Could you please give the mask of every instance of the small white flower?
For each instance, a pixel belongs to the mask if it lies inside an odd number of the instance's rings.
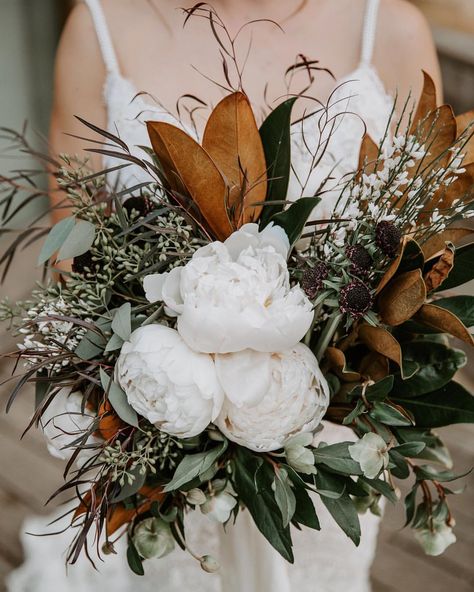
[[[165,556],[172,552],[175,546],[175,542],[169,525],[162,519],[151,517],[140,522],[134,530],[133,538],[133,542],[138,552],[143,559],[156,558],[160,558]]]
[[[200,561],[201,567],[205,572],[209,573],[213,573],[217,572],[220,568],[220,566],[216,559],[210,555],[205,555],[201,557]]]
[[[387,445],[383,439],[378,434],[372,433],[367,433],[357,442],[349,447],[350,456],[360,464],[362,472],[366,478],[373,479],[378,476],[382,469],[387,467],[389,460]]]
[[[145,278],[144,285],[147,296],[151,301],[163,300],[170,311],[178,317],[178,331],[187,344],[196,351],[211,353],[226,353],[244,350],[248,348],[265,352],[288,348],[300,341],[311,325],[314,315],[311,303],[299,286],[291,287],[286,259],[289,248],[288,238],[282,228],[275,226],[268,226],[260,233],[256,224],[246,224],[224,242],[213,242],[198,250],[184,267],[176,268],[165,274],[154,274]]]
[[[194,488],[186,493],[186,500],[190,505],[199,506],[205,503],[207,499],[206,495],[200,488]]]
[[[124,343],[116,365],[116,379],[126,394],[130,405],[139,413],[166,433],[184,438],[192,437],[199,434],[213,421],[221,409],[223,397],[222,389],[218,382],[214,362],[211,356],[193,351],[186,344],[175,330],[161,325],[154,324],[141,327],[133,332],[128,341]]]
[[[228,487],[224,490],[215,494],[209,495],[204,503],[200,507],[202,513],[206,515],[214,521],[220,523],[226,523],[229,519],[233,509],[237,503],[237,499],[230,493],[231,489]]]
[[[415,536],[427,555],[436,556],[441,555],[447,548],[447,547],[456,542],[456,537],[451,527],[447,525],[445,521],[433,521],[432,529],[425,527],[427,528],[416,529]]]
[[[262,353],[255,360],[255,367],[249,372],[256,376],[260,367],[262,373],[257,388],[248,381],[242,381],[227,391],[226,386],[232,383],[232,374],[222,380],[223,368],[218,369],[227,395],[221,413],[215,423],[224,434],[231,440],[254,451],[270,451],[284,447],[291,438],[302,432],[312,432],[320,423],[329,403],[329,389],[326,381],[319,368],[318,363],[312,352],[305,345],[298,343],[293,348],[277,353],[268,353],[266,362],[262,363]],[[228,366],[241,364],[239,359],[243,356],[246,370],[250,368],[251,355],[246,351],[229,355]]]
[[[297,471],[304,474],[316,474],[315,459],[312,451],[307,446],[311,445],[313,440],[313,434],[305,432],[297,435],[290,439],[285,446],[285,454],[288,464]]]

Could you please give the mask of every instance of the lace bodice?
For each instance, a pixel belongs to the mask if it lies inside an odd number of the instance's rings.
[[[196,561],[178,549],[165,559],[146,562],[147,574],[143,579],[132,575],[126,564],[122,540],[117,546],[118,556],[108,556],[95,573],[84,558],[66,574],[63,553],[70,536],[67,532],[59,537],[23,537],[27,562],[10,578],[9,592],[82,592],[99,588],[103,592],[156,592],[232,592],[368,592],[370,566],[374,555],[379,520],[372,515],[361,516],[362,542],[357,549],[330,517],[318,498],[315,504],[322,528],[321,532],[306,530],[294,532],[296,562],[294,566],[287,565],[258,532],[245,511],[241,513],[236,525],[230,525],[225,534],[221,525],[213,524],[197,511],[189,517],[187,533],[189,545],[198,554],[214,554],[223,565],[218,574],[209,575],[201,571]],[[311,159],[307,147],[315,149],[320,139],[317,116],[311,117],[292,128],[292,171],[287,198],[294,200],[303,195],[311,195],[329,173],[336,179],[355,169],[365,123],[370,134],[376,141],[382,137],[393,103],[371,62],[375,36],[378,0],[367,0],[360,66],[338,83],[330,102],[329,116],[336,116],[337,122],[327,150],[316,171],[310,175]],[[121,73],[99,0],[85,0],[91,11],[107,69],[104,96],[108,119],[108,129],[122,138],[134,154],[144,156],[138,146],[149,144],[144,122],[149,119],[161,120],[180,125],[173,116],[143,96],[137,96],[137,89]],[[132,166],[110,175],[109,180],[113,185],[122,184],[130,187],[144,180],[142,170]],[[321,434],[325,441],[330,443],[354,438],[349,428],[327,424]],[[335,197],[328,192],[319,206],[322,217],[327,217]],[[36,518],[25,526],[25,531],[43,533],[46,521]],[[114,167],[118,161],[105,157],[104,167]]]

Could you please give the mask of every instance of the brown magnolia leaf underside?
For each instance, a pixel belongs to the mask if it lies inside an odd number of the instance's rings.
[[[416,320],[433,328],[456,337],[470,345],[474,345],[474,341],[472,336],[469,331],[458,317],[451,312],[434,304],[425,304],[420,310],[415,317]]]
[[[467,228],[449,228],[430,237],[421,247],[425,258],[427,261],[435,256],[442,254],[447,243],[452,243],[456,245],[459,241],[472,234],[473,234],[474,230]]]
[[[181,192],[184,186],[205,219],[215,237],[220,240],[225,240],[233,231],[227,212],[226,205],[228,193],[228,187],[222,175],[206,151],[192,138],[176,126],[163,122],[151,122],[146,123],[152,146],[163,168],[172,189]]]
[[[117,416],[108,400],[100,406],[98,413],[99,421],[98,431],[100,436],[106,441],[116,436],[116,435],[126,424]]]
[[[440,286],[448,276],[454,265],[455,247],[451,244],[447,244],[444,251],[437,262],[433,266],[424,278],[426,286],[426,291],[431,292]]]
[[[473,110],[456,117],[457,129],[457,135],[459,136],[467,130],[470,125],[474,124],[474,110]],[[463,147],[462,151],[465,156],[464,163],[468,164],[474,162],[474,126],[468,131],[468,135],[472,134],[464,147]]]
[[[402,354],[400,345],[393,335],[385,329],[381,327],[376,327],[366,324],[359,327],[359,339],[372,351],[380,354],[393,361],[401,367],[402,365]]]
[[[466,165],[463,165],[465,172],[459,175],[451,184],[446,187],[442,187],[433,197],[430,207],[446,210],[452,207],[454,202],[457,201],[456,205],[469,204],[474,198],[474,163],[470,163]]]
[[[432,174],[431,166],[426,166],[431,162],[435,168],[446,167],[452,155],[449,149],[455,141],[457,129],[456,120],[451,106],[447,105],[442,105],[430,114],[419,124],[417,134],[419,141],[425,145],[430,153],[424,158],[423,165],[426,169],[425,175]],[[427,209],[432,210],[431,204],[428,204]]]
[[[362,139],[359,155],[358,170],[367,174],[375,172],[379,155],[379,148],[372,138],[366,132]]]
[[[376,294],[379,294],[392,279],[397,272],[404,255],[405,250],[409,242],[416,242],[411,237],[405,236],[402,240],[399,254],[396,257],[390,264],[385,273],[381,279],[378,286],[377,285]]]
[[[437,105],[436,88],[433,80],[429,74],[423,70],[423,75],[424,79],[422,92],[420,96],[414,118],[411,126],[410,133],[416,132],[417,127],[421,121],[422,121],[432,112],[436,109]]]
[[[265,201],[267,186],[266,164],[265,155],[261,139],[252,109],[247,97],[241,92],[236,92],[222,99],[212,112],[209,118],[204,132],[202,144],[227,181],[230,187],[229,204],[233,211],[233,220],[236,228],[244,223],[258,220],[263,206],[252,206],[252,204]]]
[[[370,379],[376,382],[388,376],[389,372],[389,360],[382,354],[375,352],[369,352],[362,360],[359,369],[360,374],[365,378]]]
[[[421,270],[418,269],[401,274],[390,282],[380,294],[377,300],[378,309],[381,319],[384,324],[395,326],[399,325],[411,318],[421,307],[425,301],[426,297],[426,289]]]
[[[325,360],[338,377],[345,382],[355,382],[360,380],[360,374],[356,372],[347,369],[345,355],[340,349],[333,347],[328,347],[325,353]]]

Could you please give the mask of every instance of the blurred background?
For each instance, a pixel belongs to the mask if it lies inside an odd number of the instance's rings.
[[[0,0],[0,126],[21,130],[26,118],[30,128],[47,135],[51,98],[54,53],[61,29],[74,0]],[[31,433],[20,443],[19,438],[31,413],[32,403],[27,396],[20,397],[9,416],[4,416],[4,403],[9,384],[1,387],[1,381],[7,379],[7,361],[0,360],[0,592],[4,589],[4,578],[11,569],[22,562],[20,536],[22,520],[30,513],[45,513],[44,502],[61,479],[60,465],[46,453],[40,434]],[[431,592],[471,592],[474,588],[473,550],[474,546],[474,480],[472,476],[464,480],[471,487],[462,497],[454,498],[452,504],[458,523],[456,530],[459,542],[440,558],[428,558],[418,548],[410,533],[399,529],[404,520],[400,511],[389,508],[382,528],[373,575],[373,592],[418,592],[421,585]],[[424,12],[432,27],[442,67],[445,98],[458,114],[474,108],[474,0],[412,0]],[[473,442],[474,430],[466,425],[445,430],[443,435],[451,447],[459,471],[474,465]],[[0,285],[0,296],[8,295],[13,301],[25,297],[33,282],[31,260],[37,256],[27,250],[18,260],[7,287]],[[10,350],[14,342],[0,327],[0,354]],[[14,165],[0,150],[0,175],[12,169]],[[462,375],[461,380],[473,384],[474,371]]]

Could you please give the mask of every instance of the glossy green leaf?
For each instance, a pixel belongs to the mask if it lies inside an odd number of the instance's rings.
[[[315,206],[320,202],[320,198],[316,197],[302,197],[285,210],[274,215],[271,220],[277,225],[282,227],[288,236],[291,247],[297,242],[301,235],[308,219]]]
[[[257,491],[255,480],[255,476],[261,467],[261,459],[242,447],[239,447],[236,452],[235,465],[235,488],[238,495],[249,511],[257,527],[273,547],[290,563],[294,562],[291,537],[289,527],[284,528],[280,512],[275,501],[271,487],[273,477],[271,467],[265,467],[261,480],[266,475],[266,487],[261,486]]]
[[[313,502],[310,496],[299,478],[295,476],[297,474],[290,469],[288,472],[293,484],[293,489],[296,500],[295,512],[293,516],[293,522],[303,525],[316,530],[320,530],[320,525]]]
[[[370,416],[380,422],[390,426],[408,426],[413,424],[413,421],[410,415],[390,403],[380,402],[375,402],[369,413]]]
[[[458,383],[451,381],[440,389],[419,397],[405,397],[401,395],[393,396],[393,400],[395,401],[413,414],[417,427],[432,428],[461,423],[474,423],[474,397]]]
[[[359,479],[380,493],[390,501],[393,503],[398,503],[398,498],[396,493],[388,483],[380,479],[369,479],[365,477],[361,476]]]
[[[362,473],[359,463],[354,460],[351,456],[348,449],[352,442],[342,442],[331,445],[322,445],[313,450],[316,465],[324,465],[329,468],[340,473],[352,475],[358,475]]]
[[[53,226],[46,238],[41,250],[38,260],[38,264],[41,265],[53,256],[62,246],[72,231],[75,225],[75,217],[71,216],[61,220]]]
[[[471,264],[474,256],[474,243],[472,243],[467,245],[457,248],[455,253],[454,266],[446,280],[440,285],[436,292],[438,292],[451,289],[464,284],[473,279],[474,279],[474,265]]]
[[[86,253],[91,247],[95,238],[95,226],[90,222],[83,220],[78,220],[60,248],[57,258],[59,261],[73,258]]]
[[[261,126],[260,132],[266,160],[268,183],[266,200],[271,201],[286,200],[290,173],[291,159],[291,112],[297,97],[293,97],[285,101],[272,110]],[[262,225],[266,225],[270,220],[272,216],[282,210],[283,205],[264,205],[260,218]]]
[[[131,539],[129,539],[127,551],[127,561],[130,568],[136,575],[143,576],[145,572],[144,573],[143,563]]]
[[[393,450],[406,457],[412,458],[417,456],[426,448],[426,444],[423,442],[418,442],[409,442],[396,446]]]
[[[394,375],[389,375],[373,384],[369,386],[365,389],[365,396],[367,400],[372,402],[384,400],[387,396],[392,390],[394,382]],[[357,396],[361,396],[363,390],[361,386],[358,386],[350,392],[351,397]]]
[[[296,506],[296,499],[288,475],[284,469],[280,469],[275,475],[272,487],[274,494],[276,503],[282,515],[283,526],[286,527],[291,521],[295,512]]]
[[[434,304],[451,312],[459,318],[465,326],[469,328],[474,326],[474,296],[464,295],[452,296],[454,297],[440,299],[435,301]]]

